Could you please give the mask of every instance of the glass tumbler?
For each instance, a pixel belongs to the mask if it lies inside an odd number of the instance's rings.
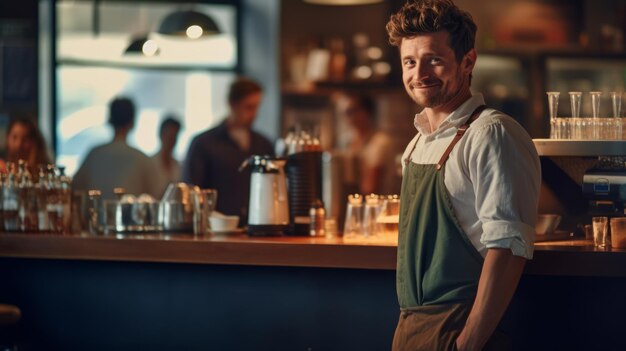
[[[603,128],[603,124],[599,117],[600,105],[602,92],[594,91],[590,92],[592,108],[593,123],[592,128],[592,138],[595,140],[602,140],[604,132]]]
[[[611,246],[618,248],[626,248],[626,217],[615,217],[610,219],[611,237]]]
[[[611,132],[612,130],[611,137],[614,140],[621,140],[623,132],[623,124],[621,118],[622,92],[610,92],[613,110],[613,118]]]
[[[359,194],[348,195],[348,200],[345,219],[343,233],[344,238],[354,238],[363,235],[363,197]]]
[[[200,189],[193,191],[192,196],[194,209],[193,216],[193,230],[195,235],[201,235],[209,233],[210,229],[210,223],[209,218],[215,207],[217,199],[217,189]]]
[[[609,245],[608,230],[608,217],[592,217],[592,224],[594,243],[594,247],[605,248]]]
[[[378,220],[382,206],[382,202],[379,196],[375,194],[366,195],[365,202],[363,221],[363,232],[365,237],[374,237],[378,236],[381,232],[381,226]]]
[[[613,110],[613,117],[616,118],[620,118],[621,116],[622,92],[610,92]]]
[[[378,223],[380,224],[383,235],[390,237],[397,237],[398,233],[399,214],[400,212],[400,200],[398,195],[388,195],[383,201],[378,219]]]
[[[585,123],[584,119],[580,118],[580,113],[582,97],[582,92],[576,91],[570,91],[569,94],[570,98],[571,112],[571,116],[573,120],[574,128],[573,126],[572,139],[585,139]]]
[[[549,109],[550,123],[550,138],[557,139],[561,138],[561,134],[559,128],[557,120],[557,115],[559,99],[560,92],[547,92]]]

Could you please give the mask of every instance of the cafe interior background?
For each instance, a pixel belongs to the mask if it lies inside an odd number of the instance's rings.
[[[166,112],[178,114],[185,124],[175,156],[182,160],[190,139],[197,133],[220,122],[226,115],[225,89],[238,73],[261,80],[266,92],[255,127],[273,140],[283,136],[295,124],[317,132],[326,151],[337,147],[347,127],[341,113],[342,94],[359,91],[376,97],[381,128],[393,136],[396,149],[401,151],[414,132],[411,120],[417,109],[402,89],[398,51],[387,44],[384,25],[403,0],[388,0],[365,5],[338,6],[315,4],[301,0],[180,1],[23,0],[0,2],[0,147],[4,145],[5,130],[10,116],[27,116],[37,120],[57,161],[71,176],[91,146],[108,141],[112,132],[105,126],[107,102],[120,93],[134,98],[138,106],[138,124],[129,142],[149,154],[157,151],[157,124]],[[216,265],[132,265],[68,260],[27,260],[2,267],[9,281],[9,295],[29,291],[21,301],[45,301],[31,305],[3,295],[3,302],[17,301],[21,309],[38,311],[29,331],[45,340],[76,339],[79,344],[94,334],[102,345],[119,342],[129,335],[140,341],[160,342],[150,333],[135,333],[139,326],[179,342],[198,343],[222,339],[198,337],[198,330],[235,331],[242,344],[275,337],[287,346],[309,338],[305,331],[318,334],[321,326],[329,328],[318,339],[359,341],[388,344],[394,323],[386,325],[387,314],[398,317],[393,291],[395,252],[388,256],[363,254],[363,262],[392,262],[384,269],[313,269]],[[546,91],[561,91],[559,114],[569,116],[568,91],[624,91],[626,76],[626,2],[579,0],[456,0],[457,5],[470,11],[479,25],[477,44],[479,58],[473,76],[473,90],[484,94],[488,104],[514,116],[534,138],[548,138],[549,127]],[[521,285],[520,303],[512,310],[520,315],[524,345],[546,344],[576,345],[581,337],[592,340],[596,349],[618,344],[623,318],[623,284],[621,267],[618,252],[594,252],[578,256],[540,249]],[[220,33],[194,38],[159,33],[164,18],[181,10],[192,10],[213,19]],[[563,202],[585,203],[578,184],[562,188]],[[85,324],[81,312],[101,316],[123,310],[123,321],[96,318]],[[252,311],[270,311],[256,324],[242,322],[240,317]],[[327,261],[320,246],[310,246],[303,259]],[[166,254],[208,256],[205,245],[186,251]],[[282,318],[298,328],[281,331],[272,323]],[[600,114],[609,117],[611,104],[605,96]],[[207,323],[207,315],[218,317],[227,314],[231,319]],[[584,100],[581,115],[591,115],[591,105]],[[355,257],[338,250],[337,260]],[[571,211],[562,220],[578,221]],[[360,247],[365,252],[385,246]],[[555,177],[555,183],[567,184],[566,179]],[[539,213],[564,213],[542,208]],[[299,321],[290,322],[295,310]],[[16,237],[27,242],[34,236]],[[165,244],[186,245],[182,240]],[[572,156],[574,163],[585,159]]]
[[[285,135],[290,126],[308,128],[320,137],[324,149],[331,150],[341,143],[349,127],[341,116],[342,94],[352,92],[370,93],[377,100],[380,128],[392,135],[397,150],[401,151],[414,132],[408,125],[417,109],[403,91],[397,49],[388,45],[384,27],[391,13],[401,6],[402,0],[374,1],[370,4],[334,6],[337,0],[259,0],[180,2],[176,1],[27,0],[0,4],[0,128],[5,129],[10,116],[26,116],[37,119],[57,163],[73,174],[91,147],[109,140],[113,132],[106,126],[106,106],[112,97],[122,94],[131,96],[138,104],[138,122],[129,142],[150,155],[158,150],[157,126],[167,112],[180,116],[184,126],[175,153],[178,159],[183,159],[190,140],[199,132],[219,123],[227,113],[225,94],[228,83],[238,74],[248,75],[263,82],[266,94],[255,127],[273,140]],[[623,91],[626,77],[625,43],[626,3],[618,0],[597,2],[586,0],[491,0],[483,1],[457,0],[456,4],[472,13],[479,26],[477,45],[479,57],[473,76],[473,90],[484,94],[488,104],[515,117],[534,138],[547,137],[549,132],[546,91]],[[217,24],[218,32],[211,34],[172,35],[163,28],[165,17],[181,11],[195,11]],[[601,112],[608,116],[610,103],[606,100]],[[562,113],[567,105],[566,94],[561,94]],[[583,104],[583,115],[591,109],[590,104]]]

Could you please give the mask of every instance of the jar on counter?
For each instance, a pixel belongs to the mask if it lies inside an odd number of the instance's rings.
[[[320,199],[316,199],[313,203],[309,211],[310,219],[310,235],[315,237],[320,236],[325,236],[325,209],[323,203]]]

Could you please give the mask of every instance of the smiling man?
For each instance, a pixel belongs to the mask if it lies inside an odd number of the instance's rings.
[[[423,110],[414,117],[416,136],[408,145],[403,156],[404,161],[399,232],[397,274],[397,291],[401,312],[393,343],[393,350],[454,350],[509,349],[511,345],[507,337],[497,331],[497,327],[515,291],[526,261],[532,258],[537,205],[540,183],[540,165],[534,145],[525,130],[509,116],[485,106],[483,97],[470,91],[472,72],[477,56],[474,44],[477,27],[468,13],[461,10],[448,0],[409,0],[398,13],[392,15],[387,27],[391,45],[399,46],[405,90]]]

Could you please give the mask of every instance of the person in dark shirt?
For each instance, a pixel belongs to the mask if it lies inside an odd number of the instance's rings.
[[[239,168],[243,161],[253,155],[273,155],[273,146],[270,141],[260,134],[252,130],[252,125],[256,117],[262,97],[262,87],[254,81],[247,78],[239,78],[232,83],[228,95],[228,100],[230,112],[226,119],[217,126],[196,136],[191,143],[183,167],[182,177],[183,181],[197,185],[203,188],[213,188],[218,190],[218,198],[216,210],[228,215],[239,215],[241,225],[247,224],[247,218],[251,172],[249,168],[240,172]]]

